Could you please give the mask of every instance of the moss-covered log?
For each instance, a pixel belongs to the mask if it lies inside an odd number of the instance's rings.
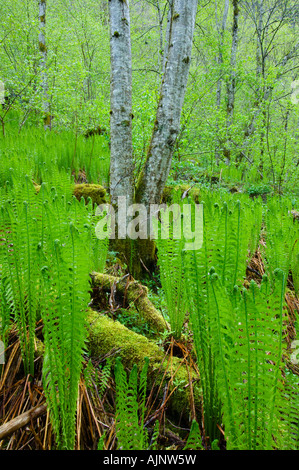
[[[95,205],[106,204],[106,190],[103,186],[95,184],[75,184],[73,192],[74,196],[79,200],[83,197],[87,203],[89,197]],[[33,182],[36,192],[39,193],[41,186]]]
[[[147,287],[134,280],[129,280],[127,276],[120,278],[100,273],[92,273],[91,275],[93,287],[101,289],[109,293],[114,289],[117,295],[121,296],[124,301],[128,304],[134,303],[140,314],[149,325],[156,331],[161,333],[166,330],[170,331],[170,327],[159,311],[153,305],[148,298],[148,291]]]
[[[90,198],[91,198],[94,204],[97,205],[104,204],[106,201],[105,197],[106,195],[106,190],[102,186],[95,184],[76,184],[73,193],[75,197],[79,200],[83,197],[86,201]]]
[[[165,386],[168,385],[168,397],[170,397],[166,405],[174,414],[178,414],[188,420],[193,406],[199,411],[201,404],[201,396],[198,384],[193,382],[198,379],[194,371],[189,370],[184,360],[173,356],[167,356],[165,352],[154,342],[149,340],[145,337],[130,330],[120,323],[111,319],[106,316],[89,309],[87,320],[88,320],[88,348],[92,356],[101,356],[106,354],[113,350],[117,350],[124,366],[131,369],[135,363],[140,371],[144,363],[144,358],[148,357],[150,361],[149,365],[148,382],[149,389],[154,385],[160,388],[159,398],[162,399]],[[190,384],[192,384],[192,394],[190,388]]]

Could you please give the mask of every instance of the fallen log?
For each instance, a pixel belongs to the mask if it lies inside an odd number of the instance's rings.
[[[92,284],[93,288],[98,288],[108,293],[114,292],[122,298],[128,304],[133,303],[140,313],[140,314],[149,325],[157,332],[162,333],[166,330],[170,331],[170,326],[159,311],[153,305],[148,298],[148,291],[147,287],[134,280],[129,280],[127,276],[122,278],[116,277],[107,274],[91,272]]]
[[[87,316],[88,330],[88,336],[87,347],[92,357],[99,357],[109,353],[111,351],[117,349],[120,357],[125,368],[131,369],[135,363],[140,371],[144,363],[145,356],[149,358],[148,382],[149,389],[155,385],[159,388],[160,399],[163,394],[163,388],[167,385],[169,398],[166,403],[166,407],[170,409],[175,415],[183,416],[188,421],[192,410],[201,408],[201,393],[197,382],[198,376],[195,370],[188,366],[188,361],[171,355],[167,355],[164,350],[154,342],[141,335],[130,330],[119,322],[90,309]]]
[[[23,427],[35,419],[42,415],[46,413],[47,409],[46,404],[42,404],[37,406],[26,412],[20,415],[8,422],[0,426],[0,441],[7,437],[14,432]]]

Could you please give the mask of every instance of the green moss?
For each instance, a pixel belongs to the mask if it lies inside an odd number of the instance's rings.
[[[184,361],[176,357],[171,356],[166,356],[164,350],[160,349],[157,344],[141,335],[131,331],[117,321],[111,319],[94,311],[89,310],[87,319],[88,323],[88,348],[92,356],[102,356],[112,351],[118,350],[117,354],[113,356],[114,360],[117,356],[121,357],[123,365],[130,370],[135,363],[140,371],[144,364],[145,357],[149,357],[148,386],[149,391],[154,385],[159,388],[159,398],[163,397],[165,384],[168,383],[168,395],[172,394],[167,405],[169,409],[175,416],[179,415],[187,420],[189,419],[191,406],[190,380],[194,381],[198,379],[194,372],[188,370]],[[194,383],[192,394],[195,406],[199,411],[201,408],[201,392],[199,387]]]
[[[79,200],[83,197],[87,203],[88,198],[91,198],[94,204],[98,205],[106,203],[106,190],[102,186],[94,184],[76,184],[73,193],[75,197]]]
[[[46,46],[41,42],[39,42],[39,48],[40,52],[46,52],[47,50]]]
[[[103,355],[115,349],[120,349],[119,354],[125,367],[132,368],[134,364],[137,364],[138,368],[142,368],[144,364],[144,358],[147,357],[150,359],[152,365],[156,366],[161,363],[163,356],[163,352],[154,342],[149,340],[145,337],[130,330],[120,323],[96,312],[90,310],[88,314],[89,331],[88,346],[90,351],[93,356]]]

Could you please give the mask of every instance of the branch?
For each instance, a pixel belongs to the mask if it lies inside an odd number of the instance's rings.
[[[13,419],[10,421],[0,426],[0,441],[7,437],[9,435],[28,424],[33,420],[46,413],[47,409],[46,403],[42,405],[39,405]]]

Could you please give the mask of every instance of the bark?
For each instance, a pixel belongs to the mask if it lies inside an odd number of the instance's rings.
[[[116,205],[118,196],[126,196],[128,206],[133,203],[133,170],[132,147],[132,76],[131,53],[130,26],[129,1],[117,0],[109,0],[110,36],[111,70],[111,101],[110,122],[111,144],[110,185],[111,202]]]
[[[222,54],[223,45],[224,31],[225,31],[228,14],[229,6],[229,0],[225,0],[225,4],[221,26],[217,24],[217,13],[216,16],[216,22],[220,37],[219,50],[219,54],[216,61],[220,68],[223,62],[223,52]],[[221,102],[222,86],[222,77],[221,75],[222,73],[220,69],[220,76],[217,82],[216,101],[216,107],[219,114]],[[219,144],[219,140],[216,145],[216,150],[215,155],[217,166],[219,163],[220,157],[218,148]],[[217,116],[216,131],[216,136],[218,135],[219,129],[218,118]],[[217,3],[216,6],[217,8]]]
[[[112,204],[117,206],[118,196],[125,196],[127,207],[131,206],[134,202],[143,204],[148,212],[151,203],[159,203],[162,196],[164,187],[169,173],[175,144],[180,128],[180,120],[190,65],[197,4],[198,0],[171,0],[169,13],[165,51],[165,69],[162,80],[160,97],[152,137],[150,142],[145,164],[139,176],[134,194],[133,181],[132,142],[132,86],[130,30],[129,9],[128,1],[118,0],[109,0],[110,26],[111,76],[111,118],[110,123],[111,143],[110,191]],[[155,262],[155,253],[153,241],[149,239],[141,239],[133,240],[124,237],[122,229],[124,225],[128,226],[129,218],[127,214],[120,223],[116,224],[116,239],[111,241],[111,247],[119,252],[132,250],[127,257],[134,269],[131,271],[134,277],[140,278],[141,272],[151,269]],[[122,236],[117,236],[121,228]],[[148,225],[150,220],[148,216]]]
[[[156,6],[159,26],[159,46],[160,48],[158,56],[158,65],[160,73],[162,73],[164,58],[164,51],[163,30],[163,16],[161,12],[159,0],[157,0]]]
[[[165,45],[163,53],[163,75],[164,75],[166,67],[167,59],[168,59],[169,47],[171,35],[172,24],[173,10],[173,6],[174,0],[169,0],[169,5],[167,17],[167,24],[165,41]]]
[[[46,0],[39,0],[39,49],[41,57],[41,69],[42,85],[43,100],[42,102],[43,112],[44,130],[51,130],[51,122],[50,105],[48,91],[48,86],[47,63],[47,52],[45,32],[46,20]]]
[[[216,60],[217,64],[221,66],[223,62],[223,52],[222,54],[223,44],[224,33],[226,26],[227,21],[229,6],[229,0],[225,0],[225,3],[223,16],[221,26],[220,28],[218,24],[218,28],[220,37],[219,52],[219,54]],[[221,102],[222,80],[221,74],[217,82],[216,103],[217,109],[219,110]]]
[[[233,0],[233,16],[232,39],[231,57],[230,64],[230,71],[231,69],[230,77],[227,88],[227,112],[228,116],[227,125],[228,129],[231,126],[233,118],[235,98],[236,86],[236,71],[237,59],[238,37],[238,29],[239,7],[239,0]]]
[[[155,124],[144,167],[139,176],[136,189],[136,202],[145,204],[147,208],[152,203],[159,203],[169,173],[175,144],[180,128],[180,121],[190,66],[193,38],[197,8],[197,0],[174,0],[170,31],[170,39],[168,49],[168,55],[165,66],[165,72],[163,77]]]
[[[261,0],[259,3],[258,1],[256,6],[257,10],[256,31],[257,34],[256,55],[256,76],[259,81],[260,77],[264,75],[264,65],[263,42],[263,22],[264,10],[263,1]]]

